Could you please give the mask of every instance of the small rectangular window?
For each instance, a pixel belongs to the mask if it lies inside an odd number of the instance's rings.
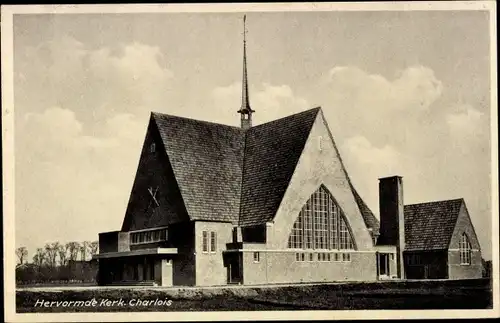
[[[300,261],[300,254],[298,253],[295,254],[295,259],[296,261]]]
[[[204,252],[208,252],[208,233],[207,231],[203,231],[202,234],[202,251]]]
[[[321,151],[323,150],[323,140],[322,136],[319,136],[318,139],[318,150]]]
[[[216,252],[217,239],[216,238],[216,232],[211,232],[210,245],[210,251],[212,252]]]
[[[301,253],[301,261],[305,261],[305,254],[303,253]]]
[[[334,261],[339,261],[339,255],[340,254],[336,253],[334,255]]]
[[[331,260],[331,255],[329,252],[327,255],[327,261],[330,262]]]
[[[342,256],[342,261],[349,262],[347,261],[351,261],[350,253],[343,253]]]
[[[155,153],[155,143],[152,143],[150,147],[150,151],[151,153]]]
[[[309,261],[313,261],[313,254],[311,253],[309,253]]]
[[[255,263],[259,263],[260,261],[260,253],[258,252],[254,252],[253,255],[253,259]]]

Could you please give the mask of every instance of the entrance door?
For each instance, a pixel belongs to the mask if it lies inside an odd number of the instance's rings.
[[[154,259],[150,259],[146,258],[144,262],[144,274],[143,279],[146,281],[154,280]]]
[[[228,258],[228,265],[227,269],[228,273],[228,283],[240,283],[242,280],[241,276],[242,271],[241,264],[241,254],[231,254]]]
[[[382,276],[388,276],[390,275],[389,268],[389,255],[387,254],[379,254],[379,275]]]

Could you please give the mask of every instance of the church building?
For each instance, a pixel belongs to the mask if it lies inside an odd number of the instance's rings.
[[[256,126],[252,125],[253,110],[249,100],[246,59],[246,43],[244,39],[242,101],[239,111],[242,126],[236,127],[153,112],[150,118],[127,208],[121,230],[99,233],[99,254],[94,257],[99,261],[98,284],[103,285],[212,286],[231,284],[255,285],[259,284],[352,281],[373,281],[387,279],[457,279],[481,277],[482,266],[480,246],[463,199],[404,205],[402,176],[395,176],[379,179],[380,222],[359,195],[348,174],[322,111],[319,107]]]

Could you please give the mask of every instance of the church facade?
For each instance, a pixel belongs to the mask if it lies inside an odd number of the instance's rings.
[[[481,274],[481,250],[463,199],[404,205],[402,177],[397,176],[379,179],[380,222],[374,215],[354,188],[320,108],[316,108],[254,127],[241,128],[155,113],[151,116],[128,206],[121,230],[99,234],[99,284],[142,283],[164,286],[209,286],[231,284],[254,284],[380,280],[385,279],[479,278]]]
[[[380,222],[355,189],[340,155],[322,111],[319,107],[256,126],[252,126],[252,114],[248,94],[246,64],[246,46],[244,44],[242,104],[240,110],[241,128],[157,113],[151,115],[128,205],[121,229],[99,234],[99,270],[97,280],[100,285],[139,284],[166,286],[211,286],[233,284],[255,285],[259,284],[352,281],[373,281],[387,279],[456,279],[481,277],[482,264],[480,246],[463,199],[404,205],[402,176],[379,179]]]

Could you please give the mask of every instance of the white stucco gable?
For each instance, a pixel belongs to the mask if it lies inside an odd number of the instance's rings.
[[[282,249],[287,248],[288,237],[295,221],[305,203],[322,184],[327,188],[343,211],[353,236],[357,250],[372,250],[373,242],[364,222],[363,218],[350,187],[347,175],[324,117],[322,111],[320,110],[312,127],[293,175],[274,219],[274,224],[268,228],[268,247]]]

